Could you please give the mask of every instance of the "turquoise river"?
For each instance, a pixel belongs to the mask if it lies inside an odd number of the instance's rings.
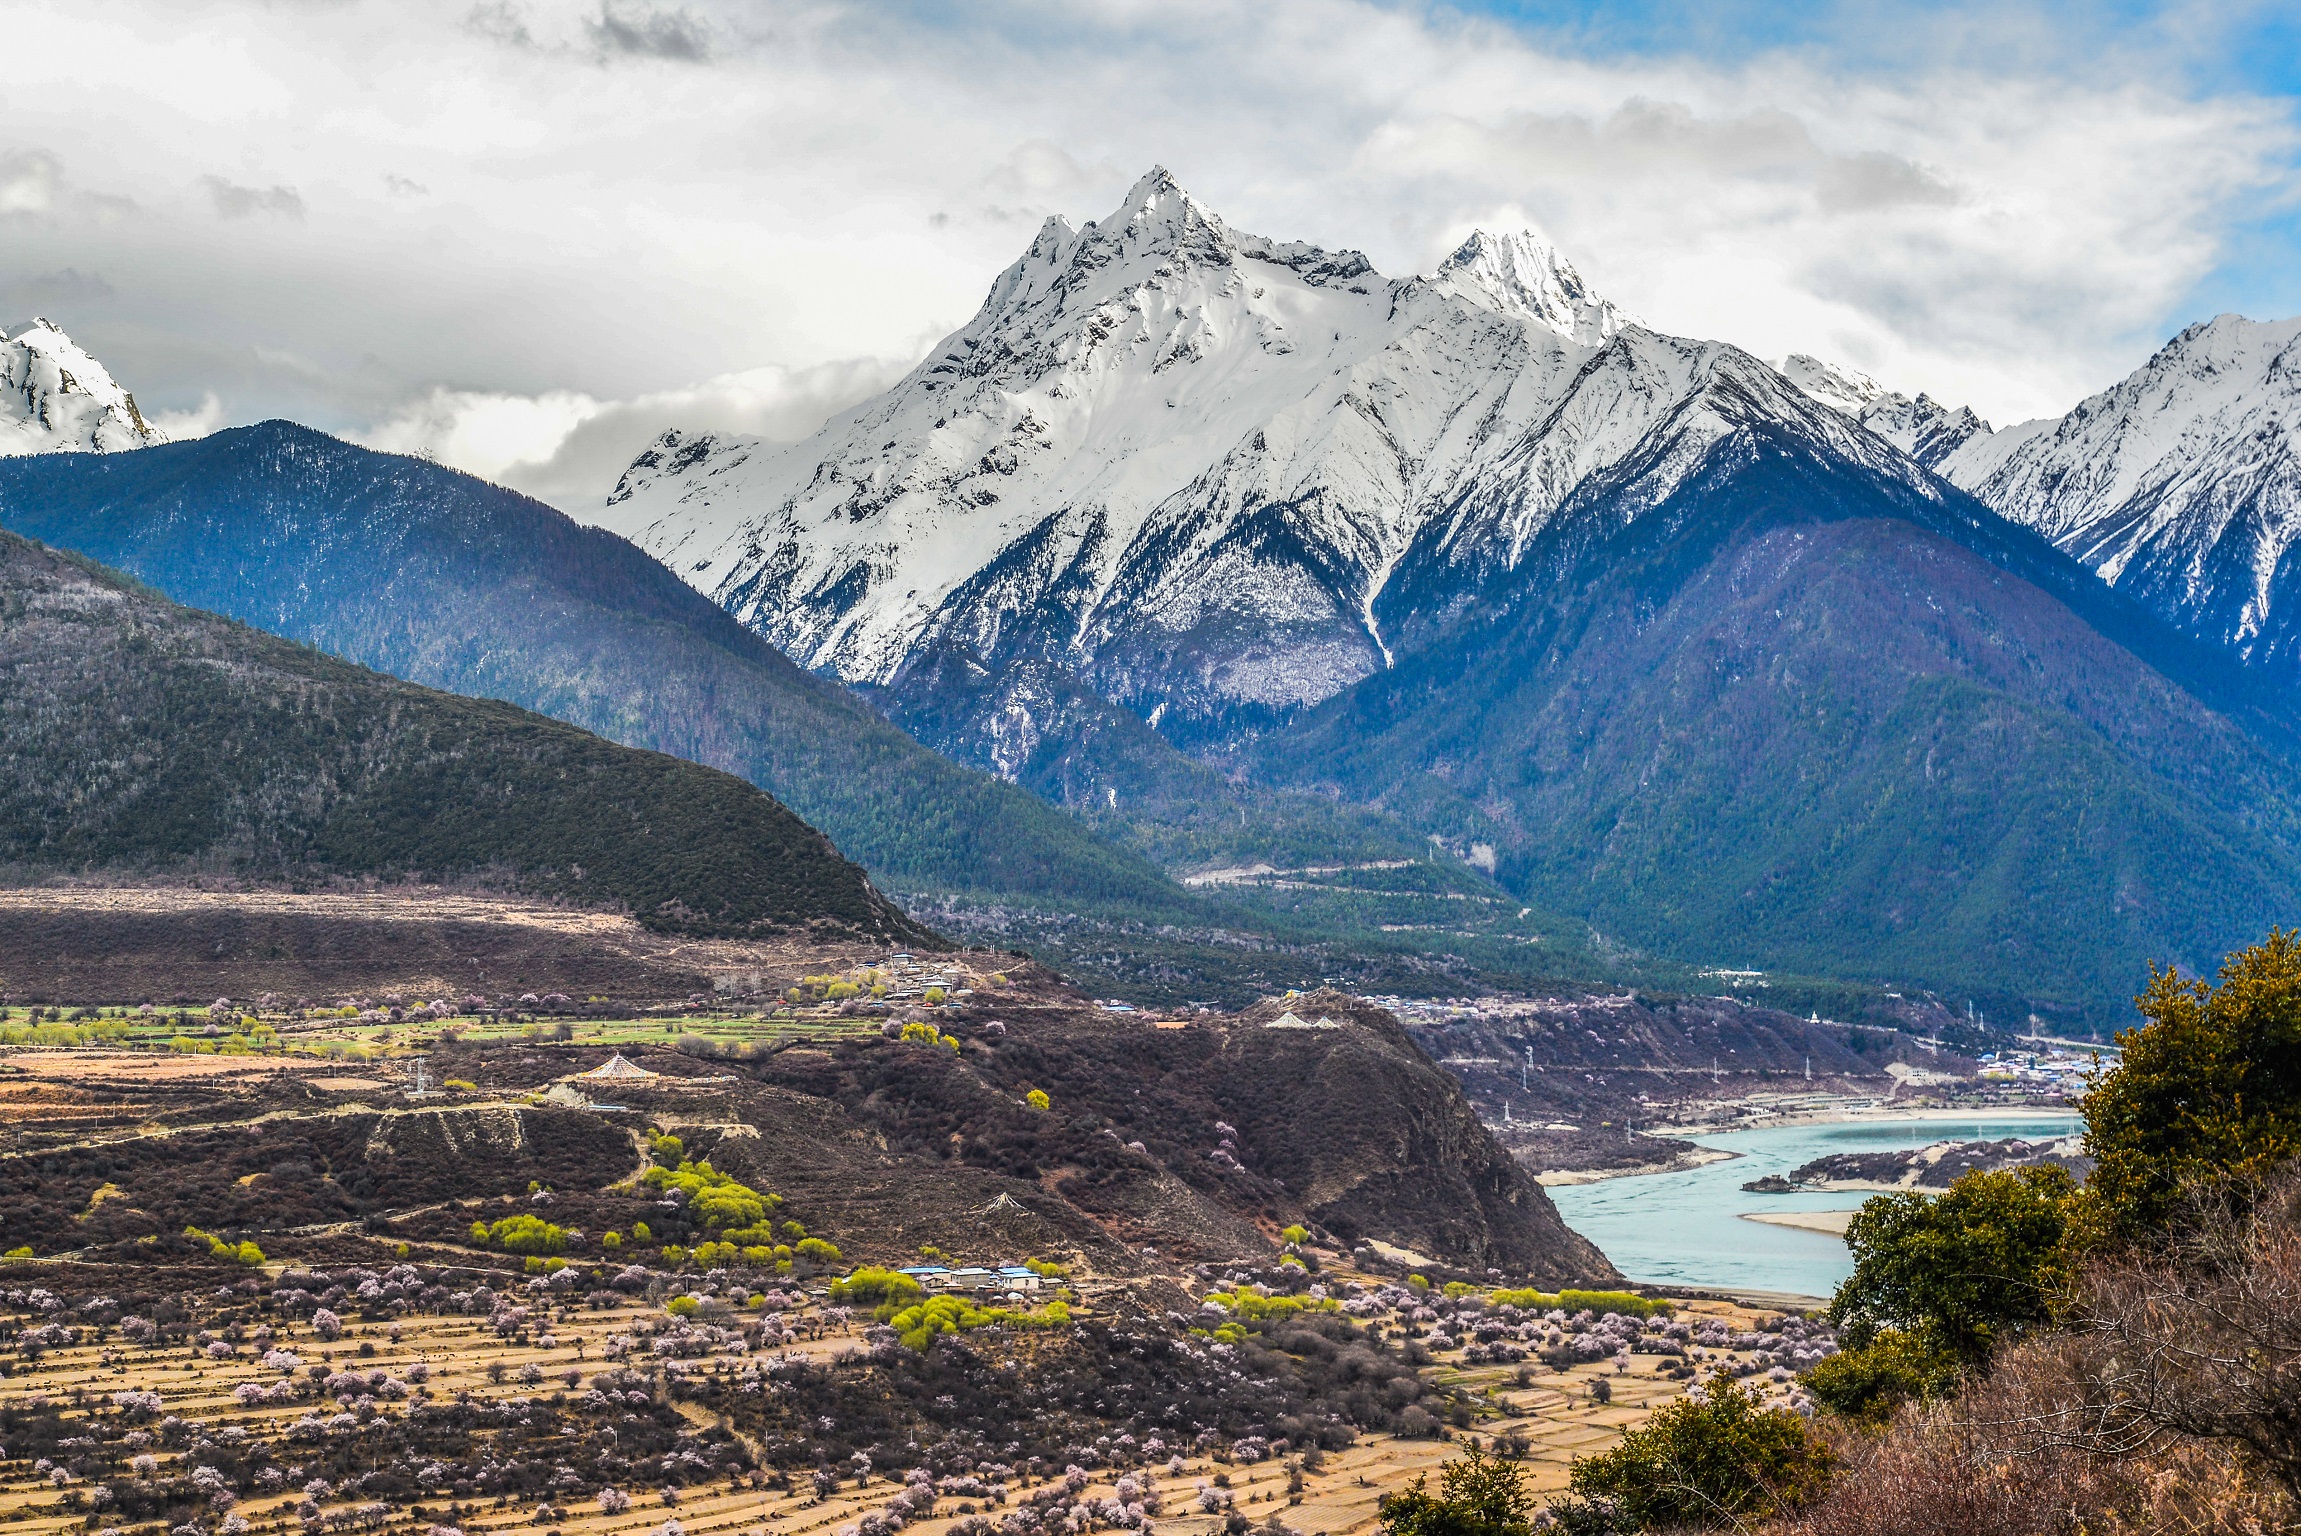
[[[1945,1140],[2043,1139],[2077,1130],[2082,1122],[2073,1113],[1997,1112],[1969,1117],[1829,1122],[1690,1136],[1697,1144],[1736,1155],[1702,1167],[1556,1187],[1549,1191],[1568,1226],[1596,1243],[1625,1275],[1640,1282],[1827,1297],[1852,1269],[1847,1250],[1838,1237],[1745,1220],[1750,1212],[1852,1210],[1868,1196],[1860,1192],[1766,1195],[1744,1192],[1742,1184],[1773,1173],[1785,1173],[1826,1154],[1914,1148]]]

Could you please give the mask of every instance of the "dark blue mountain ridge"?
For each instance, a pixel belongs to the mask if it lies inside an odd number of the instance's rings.
[[[224,614],[415,683],[519,704],[610,738],[724,769],[767,789],[896,891],[968,891],[1024,903],[1115,903],[1165,915],[1190,906],[1159,871],[1019,788],[948,761],[918,744],[835,683],[806,673],[631,544],[514,492],[423,460],[374,452],[282,420],[186,442],[115,454],[56,454],[0,460],[0,525],[128,572],[182,603]]]
[[[1477,557],[1500,543],[1460,533],[1509,509],[1468,506],[1402,561],[1377,606],[1397,662],[1261,739],[1249,754],[1253,775],[1383,807],[1448,838],[1493,845],[1501,883],[1657,952],[1937,989],[2009,1009],[2112,1019],[2145,979],[2145,958],[2202,970],[2229,947],[2301,914],[2301,785],[2284,701],[2223,654],[2175,632],[2044,542],[1951,488],[1891,479],[1760,423],[1723,438],[1656,503],[1638,496],[1639,461],[1584,487],[1513,561]]]

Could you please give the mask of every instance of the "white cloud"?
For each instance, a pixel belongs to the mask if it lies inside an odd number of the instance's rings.
[[[2294,129],[2284,104],[2202,95],[2153,65],[2092,48],[2073,12],[2006,49],[1949,45],[1977,21],[1914,28],[1899,52],[1852,60],[1808,50],[1734,59],[1573,57],[1496,26],[1373,1],[1031,0],[944,10],[833,0],[344,0],[318,7],[252,0],[32,2],[10,12],[10,87],[0,98],[0,206],[18,273],[102,272],[104,286],[55,316],[158,408],[191,411],[213,390],[232,421],[279,414],[399,442],[564,495],[669,411],[751,410],[729,378],[807,379],[856,357],[898,359],[963,318],[1046,212],[1096,218],[1155,160],[1243,229],[1360,248],[1390,273],[1428,265],[1471,223],[1538,221],[1620,303],[1667,329],[1825,355],[2006,418],[2059,408],[2129,369],[2187,313],[2234,227],[2293,192]]]
[[[167,441],[186,441],[206,436],[224,427],[229,422],[222,400],[212,391],[204,395],[198,406],[187,410],[167,410],[145,413],[147,424],[155,428]]]
[[[277,185],[266,188],[239,185],[223,177],[211,174],[201,178],[217,216],[228,219],[244,218],[261,215],[303,219],[306,210],[303,200],[294,188]]]
[[[752,435],[785,442],[805,437],[829,416],[886,388],[910,365],[905,360],[850,359],[797,370],[770,366],[615,402],[569,391],[530,396],[437,388],[358,436],[371,447],[425,455],[517,489],[571,512],[595,509],[639,451],[667,428]]]
[[[46,212],[57,202],[62,165],[54,155],[40,150],[16,150],[0,153],[0,214],[30,214]]]

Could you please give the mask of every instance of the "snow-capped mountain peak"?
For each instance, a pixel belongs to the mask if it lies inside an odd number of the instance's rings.
[[[146,446],[165,439],[143,419],[133,398],[96,359],[70,340],[59,326],[38,317],[12,335],[0,331],[0,456],[59,451],[115,451]]]
[[[1857,371],[1803,354],[1794,354],[1772,366],[1807,396],[1857,421],[1919,463],[1938,471],[1946,460],[1976,438],[1987,438],[1992,430],[1988,423],[1968,407],[1947,408],[1923,393],[1912,399]]]
[[[1582,345],[1598,345],[1615,334],[1630,320],[1614,304],[1591,290],[1574,267],[1547,239],[1530,229],[1497,236],[1475,230],[1427,280],[1435,290],[1467,297],[1499,312],[1533,320]]]
[[[1738,348],[1661,336],[1628,320],[1539,235],[1472,236],[1431,276],[1395,282],[1358,254],[1236,231],[1155,168],[1105,218],[1075,227],[1053,219],[994,281],[980,310],[896,385],[795,446],[668,433],[629,467],[599,520],[643,545],[802,663],[856,682],[902,689],[936,658],[963,657],[983,677],[1050,663],[1170,731],[1230,733],[1324,699],[1392,662],[1384,605],[1410,620],[1423,572],[1512,569],[1593,484],[1620,516],[1657,505],[1719,445],[1761,418],[1785,424],[1811,445],[1932,494],[1929,481],[1871,432],[1808,399]],[[996,755],[1002,770],[1033,751],[1030,729],[1017,726]]]
[[[1864,409],[1891,393],[1886,387],[1866,374],[1804,354],[1793,354],[1773,366],[1808,395],[1846,414],[1858,417]]]
[[[2131,375],[2056,419],[2030,423],[1966,446],[1940,467],[1944,475],[2014,521],[2028,524],[2165,617],[2258,663],[2301,664],[2301,575],[2289,553],[2301,540],[2301,318],[2264,323],[2225,313],[2184,329]]]

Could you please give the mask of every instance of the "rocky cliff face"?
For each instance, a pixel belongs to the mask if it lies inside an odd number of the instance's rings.
[[[978,995],[963,1019],[946,1025],[960,1049],[871,1038],[821,1050],[789,1050],[743,1070],[774,1094],[756,1101],[763,1128],[828,1115],[822,1131],[729,1146],[817,1204],[837,1201],[916,1242],[966,1241],[1002,1190],[1016,1209],[993,1221],[1042,1222],[1119,1268],[1274,1257],[1283,1226],[1299,1221],[1342,1248],[1371,1240],[1411,1250],[1439,1265],[1481,1273],[1490,1268],[1553,1285],[1620,1279],[1597,1249],[1565,1228],[1545,1193],[1482,1126],[1457,1081],[1423,1054],[1390,1014],[1332,991],[1301,995],[1167,1029],[1026,987],[991,1001]],[[1050,1096],[1044,1112],[1023,1103],[1032,1088]]]
[[[1239,1128],[1267,1170],[1298,1195],[1307,1214],[1344,1241],[1375,1239],[1470,1269],[1498,1268],[1553,1284],[1619,1279],[1598,1249],[1566,1228],[1543,1188],[1488,1132],[1455,1078],[1436,1066],[1391,1014],[1338,992],[1324,991],[1257,1005],[1229,1028],[1220,1067],[1241,1085],[1231,1096]]]

